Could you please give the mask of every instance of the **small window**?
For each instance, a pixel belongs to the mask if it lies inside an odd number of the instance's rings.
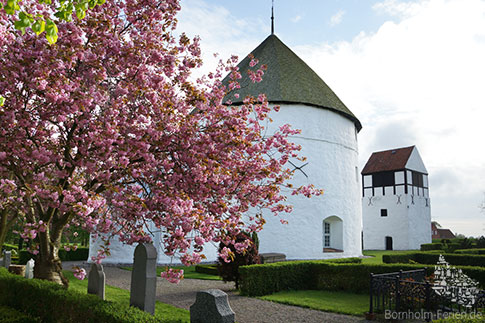
[[[324,247],[330,247],[330,223],[326,222],[324,222]]]
[[[381,217],[387,217],[388,215],[387,209],[383,209],[379,210],[381,211]]]

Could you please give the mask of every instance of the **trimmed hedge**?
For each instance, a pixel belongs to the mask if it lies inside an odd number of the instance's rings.
[[[195,270],[196,272],[205,274],[218,276],[219,275],[217,265],[215,264],[213,265],[197,265],[195,266]]]
[[[367,293],[370,287],[370,273],[376,274],[421,269],[426,267],[420,264],[383,264],[376,265],[368,264],[346,263],[334,263],[327,261],[296,261],[294,262],[283,262],[279,263],[244,266],[240,267],[239,271],[242,278],[241,289],[241,294],[251,296],[259,296],[271,294],[283,290],[306,290],[304,289],[339,291],[349,291],[359,293]],[[456,266],[470,277],[478,281],[481,286],[485,286],[485,269],[477,267],[472,267]],[[425,275],[430,276],[434,270],[434,266],[429,266]]]
[[[67,290],[61,286],[51,282],[35,279],[26,279],[22,277],[8,273],[5,268],[0,268],[0,304],[12,308],[35,318],[39,318],[41,322],[111,322],[115,323],[144,322],[158,322],[153,316],[136,308],[102,300],[93,295],[87,294],[83,294],[73,291]]]
[[[59,249],[59,256],[62,261],[86,261],[89,256],[89,247],[80,247],[75,250],[67,251],[63,249]],[[21,250],[19,253],[19,257],[18,264],[24,265],[32,258],[36,259],[34,255],[29,252],[25,250]]]
[[[39,318],[34,318],[30,316],[9,307],[3,306],[0,305],[0,323],[32,323],[41,322]]]
[[[441,243],[429,243],[425,244],[421,244],[420,250],[423,251],[438,250],[442,250],[442,246]]]
[[[477,249],[460,249],[455,251],[456,254],[481,254],[479,255],[485,254],[485,249],[481,248]]]
[[[417,252],[418,253],[400,254],[393,254],[383,255],[382,259],[384,263],[410,263],[411,261],[416,262],[420,264],[426,264],[435,265],[438,261],[439,257],[439,253]],[[444,258],[450,265],[469,266],[476,266],[485,267],[485,255],[476,255],[454,254],[443,254]]]

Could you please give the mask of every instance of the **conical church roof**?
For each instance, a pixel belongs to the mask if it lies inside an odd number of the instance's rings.
[[[230,99],[234,105],[242,104],[245,97],[249,95],[256,97],[262,93],[266,94],[269,102],[274,104],[291,103],[296,103],[310,105],[334,111],[353,121],[356,127],[359,132],[362,127],[361,123],[319,76],[302,60],[276,36],[272,34],[263,41],[256,49],[252,51],[253,56],[262,64],[266,64],[268,68],[265,72],[262,82],[258,83],[252,83],[247,73],[249,67],[250,59],[248,56],[238,64],[239,70],[242,77],[239,81],[241,88],[236,91],[241,96],[237,99],[233,96],[225,98],[225,100]],[[227,85],[229,81],[229,77],[225,77],[223,83]]]

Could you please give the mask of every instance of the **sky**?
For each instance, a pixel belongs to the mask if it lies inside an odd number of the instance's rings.
[[[429,173],[432,220],[457,233],[473,236],[485,235],[485,212],[478,207],[485,199],[485,0],[289,0],[275,0],[275,34],[316,72],[359,119],[363,125],[358,137],[360,168],[364,166],[372,152],[407,146],[416,145]],[[225,59],[234,54],[242,59],[260,44],[270,33],[271,0],[182,0],[178,28],[191,36],[200,35],[204,65],[198,73],[206,73],[214,70],[217,62],[214,53]]]

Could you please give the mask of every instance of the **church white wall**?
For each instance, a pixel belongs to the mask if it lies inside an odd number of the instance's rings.
[[[431,224],[430,199],[421,195],[422,196],[414,196],[413,200],[414,204],[411,202],[408,203],[409,209],[409,220],[408,224],[409,238],[409,249],[420,249],[421,244],[428,243],[432,243],[431,234]]]
[[[296,166],[300,166],[308,162],[309,164],[301,169],[308,175],[308,179],[301,171],[296,170],[292,183],[296,186],[312,184],[325,190],[324,195],[308,199],[301,196],[291,196],[289,191],[288,203],[294,206],[293,212],[284,218],[290,222],[286,225],[282,225],[279,218],[266,213],[267,222],[263,230],[259,233],[260,245],[260,252],[278,252],[286,254],[287,259],[320,259],[357,256],[361,255],[361,231],[362,225],[359,177],[355,173],[355,169],[358,165],[358,151],[355,125],[349,120],[329,110],[303,105],[282,105],[279,113],[272,113],[271,118],[275,121],[268,125],[268,133],[272,133],[276,127],[287,123],[298,129],[303,130],[301,134],[293,137],[293,141],[302,146],[301,155],[307,157],[306,161],[291,160]],[[331,216],[338,216],[342,221],[342,235],[343,253],[323,253],[323,220]]]
[[[364,196],[362,201],[363,205],[364,249],[375,250],[386,250],[385,237],[389,236],[393,238],[393,250],[405,250],[420,249],[421,244],[431,242],[431,218],[429,197],[414,195],[412,199],[410,194],[395,194],[397,195],[375,196]],[[380,209],[388,209],[388,217],[381,217]],[[426,198],[429,201],[426,207]],[[371,205],[369,205],[369,199],[371,199]],[[401,202],[399,205],[398,200]]]
[[[416,147],[414,147],[408,160],[406,164],[405,168],[408,169],[427,174],[428,173],[424,164],[420,156]]]

